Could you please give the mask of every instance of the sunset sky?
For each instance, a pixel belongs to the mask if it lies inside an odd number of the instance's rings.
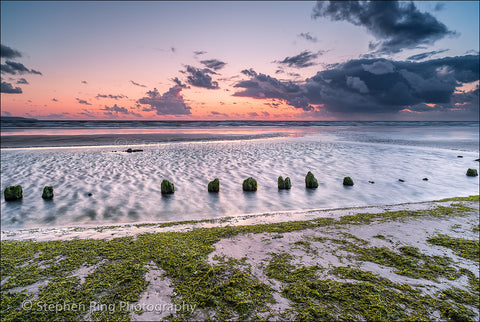
[[[63,1],[41,2],[1,1],[1,111],[3,116],[18,116],[42,119],[72,119],[213,120],[479,120],[479,1],[372,2],[248,1],[176,2],[164,1],[128,2]]]

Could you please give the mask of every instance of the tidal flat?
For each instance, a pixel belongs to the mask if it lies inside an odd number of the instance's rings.
[[[2,231],[1,251],[1,321],[48,320],[113,320],[117,321],[188,320],[293,320],[479,320],[479,195],[438,201],[385,206],[281,213],[173,223],[150,223],[129,225]]]

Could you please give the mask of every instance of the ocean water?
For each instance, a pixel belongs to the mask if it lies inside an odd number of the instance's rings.
[[[1,201],[1,229],[171,221],[204,219],[258,213],[364,206],[426,201],[449,197],[479,194],[479,179],[465,176],[467,168],[479,168],[479,133],[478,123],[466,122],[399,123],[379,122],[190,122],[125,123],[121,124],[107,122],[88,124],[54,122],[43,126],[18,124],[2,127],[2,137],[46,137],[60,134],[63,138],[61,146],[31,147],[26,139],[24,147],[4,148],[2,140],[1,161],[1,175],[2,191],[6,186],[21,184],[25,194],[21,201],[9,202]],[[242,192],[242,181],[251,175],[258,181],[258,192]],[[176,190],[173,195],[161,196],[160,187],[162,179],[173,181]],[[308,171],[314,173],[320,186],[315,190],[305,189],[304,178]],[[292,183],[292,190],[277,190],[277,178],[290,176]],[[41,196],[44,185],[53,185],[55,194],[53,201],[44,201]],[[215,178],[220,178],[220,194],[207,193],[207,183]],[[95,137],[106,133],[110,134],[111,144],[94,146]],[[356,184],[352,187],[343,187],[343,176],[351,176]],[[173,143],[167,138],[180,134],[196,134],[195,139],[181,136]],[[132,153],[121,152],[129,147],[140,147],[144,152]],[[148,140],[130,139],[136,133],[148,134]],[[161,137],[150,135],[163,133]]]

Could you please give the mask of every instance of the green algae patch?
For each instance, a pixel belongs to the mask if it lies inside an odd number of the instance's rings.
[[[480,201],[480,195],[472,195],[474,196],[465,197],[461,197],[447,198],[439,200],[437,200],[441,202],[446,201]]]
[[[294,315],[296,320],[371,320],[375,321],[398,320],[430,320],[432,311],[438,311],[443,318],[454,318],[472,322],[475,315],[473,311],[458,303],[423,295],[417,290],[408,285],[393,282],[369,272],[354,268],[342,267],[337,267],[329,271],[329,274],[345,279],[354,280],[353,282],[346,282],[318,277],[315,267],[303,267],[297,268],[290,262],[294,259],[289,253],[274,254],[265,270],[267,275],[282,282],[281,294],[294,303],[294,308],[283,314],[284,319]],[[298,272],[310,272],[310,274],[302,274]]]
[[[477,262],[480,260],[480,255],[479,240],[470,240],[462,238],[455,238],[444,234],[440,234],[440,235],[433,237],[427,239],[428,242],[432,244],[449,248],[453,250],[457,255],[467,259],[473,260]]]
[[[268,277],[273,278],[286,283],[298,281],[307,281],[316,278],[318,272],[322,271],[324,269],[319,266],[315,266],[295,268],[291,263],[293,256],[289,254],[284,252],[285,253],[270,253],[271,257],[272,256],[266,268],[265,267],[265,272]]]
[[[470,294],[472,293],[466,291],[459,288],[452,288],[444,290],[443,289],[441,296],[443,296],[443,298],[449,298],[453,300],[458,303],[461,303],[476,307],[478,309],[480,309],[480,298],[478,294]]]

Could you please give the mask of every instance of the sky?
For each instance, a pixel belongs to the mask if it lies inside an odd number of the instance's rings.
[[[479,1],[348,1],[117,1],[1,1],[1,115],[56,120],[398,120],[479,120]]]

